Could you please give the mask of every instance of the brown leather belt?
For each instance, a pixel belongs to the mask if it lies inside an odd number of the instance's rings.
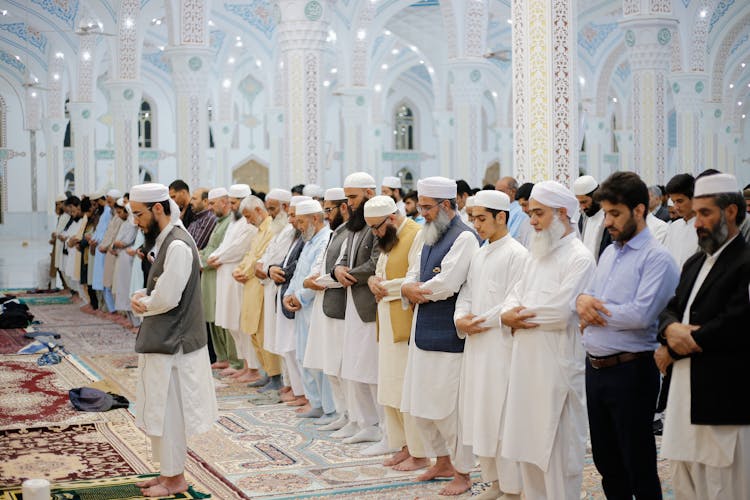
[[[587,353],[587,356],[593,369],[600,369],[612,367],[646,357],[653,357],[653,351],[642,351],[644,352],[630,353],[624,353],[603,357],[594,357]]]

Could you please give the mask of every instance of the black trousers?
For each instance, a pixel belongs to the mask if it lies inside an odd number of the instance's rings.
[[[626,499],[662,499],[662,494],[656,463],[656,449],[652,426],[654,414],[654,405],[659,389],[659,373],[652,357],[645,357],[609,368],[594,369],[586,359],[586,382],[587,404],[594,463],[602,476],[602,484],[605,495],[609,500]]]

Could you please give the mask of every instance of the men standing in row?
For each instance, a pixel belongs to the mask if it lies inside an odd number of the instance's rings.
[[[518,183],[513,177],[504,177],[496,182],[495,189],[506,193],[511,201],[510,217],[507,225],[511,235],[514,239],[523,245],[528,248],[531,237],[531,227],[529,223],[529,217],[524,211],[518,201],[516,201],[516,196],[519,188]]]
[[[749,346],[747,326],[750,322],[750,301],[747,293],[750,276],[750,252],[738,229],[745,217],[744,201],[735,177],[728,174],[714,174],[696,180],[693,206],[696,214],[695,227],[701,250],[685,262],[675,295],[660,316],[659,339],[662,344],[655,356],[660,370],[664,372],[669,365],[673,366],[661,452],[663,457],[671,460],[674,492],[677,498],[717,500],[727,498],[749,498],[750,487],[750,399],[737,394],[738,388],[746,387],[750,381],[744,358]]]
[[[104,254],[102,281],[104,301],[108,312],[114,313],[115,307],[113,295],[111,291],[115,260],[115,256],[108,252],[109,251],[123,221],[114,214],[115,204],[117,199],[121,198],[122,194],[119,190],[114,189],[107,192],[107,203],[113,212],[113,215],[107,227],[103,237],[98,247],[98,252]]]
[[[478,500],[493,500],[505,494],[504,499],[520,499],[521,487],[519,464],[501,458],[502,425],[509,378],[513,341],[510,329],[500,326],[499,315],[505,297],[520,279],[529,257],[527,249],[509,235],[506,223],[509,214],[510,200],[503,191],[479,191],[474,198],[475,203],[472,214],[474,225],[481,239],[488,242],[474,254],[466,281],[458,297],[454,317],[459,338],[465,338],[463,366],[460,378],[459,412],[461,416],[463,444],[470,447],[479,458],[483,480],[492,483],[490,488],[478,496]]]
[[[216,222],[216,216],[208,207],[208,197],[209,191],[205,188],[197,188],[191,197],[190,204],[193,215],[193,220],[186,228],[193,238],[199,251],[202,250],[207,244]]]
[[[403,297],[415,306],[401,406],[402,411],[410,413],[415,419],[426,449],[437,457],[437,463],[417,478],[420,482],[441,477],[454,477],[440,493],[451,495],[460,494],[472,487],[468,472],[475,466],[470,448],[465,446],[461,437],[458,410],[459,382],[463,357],[464,340],[458,337],[453,320],[458,293],[466,278],[472,257],[479,247],[478,237],[474,231],[463,223],[457,212],[456,198],[457,189],[455,180],[440,177],[430,177],[418,181],[419,209],[427,222],[420,234],[420,259],[410,267],[401,289]]]
[[[180,210],[180,218],[185,228],[189,228],[195,217],[191,203],[191,196],[188,184],[178,178],[169,185],[169,193],[170,197],[178,206]]]
[[[581,345],[577,320],[570,307],[574,299],[585,287],[595,268],[594,257],[578,238],[573,226],[578,220],[578,202],[572,192],[555,181],[544,181],[534,185],[530,198],[529,211],[535,234],[530,247],[532,256],[521,278],[504,302],[501,322],[514,332],[513,351],[502,441],[502,457],[520,463],[524,494],[528,499],[579,498],[586,442],[586,415],[584,389],[584,352]]]
[[[420,246],[414,243],[421,228],[419,224],[401,214],[390,197],[376,196],[365,203],[365,220],[378,240],[380,251],[375,274],[369,278],[368,284],[378,304],[378,403],[384,407],[385,425],[388,440],[387,449],[399,450],[382,464],[403,471],[416,470],[430,465],[430,461],[426,458],[423,445],[413,417],[400,411],[408,352],[408,343],[414,311],[410,308],[403,309],[401,299],[401,286],[411,263],[416,263],[419,256]]]
[[[696,253],[698,249],[698,239],[694,225],[695,213],[692,206],[692,202],[694,186],[694,179],[692,175],[686,173],[676,175],[667,183],[666,190],[679,217],[670,224],[664,245],[673,257],[680,269],[690,256]]]
[[[670,254],[652,235],[646,224],[649,200],[648,188],[636,173],[619,171],[609,177],[599,188],[595,196],[605,216],[604,223],[614,242],[601,256],[591,283],[575,301],[586,352],[586,391],[591,440],[594,462],[601,475],[604,492],[608,498],[661,498],[662,494],[656,466],[656,450],[652,427],[655,401],[659,390],[659,373],[653,361],[653,351],[658,345],[656,338],[659,314],[666,305],[677,284],[679,271]]]
[[[405,215],[405,210],[403,198],[402,185],[400,177],[390,176],[385,176],[381,184],[381,194],[387,196],[391,197],[394,201],[399,212],[403,215]]]
[[[592,176],[585,175],[578,178],[574,181],[573,191],[579,202],[580,209],[583,213],[580,218],[578,224],[584,246],[590,250],[596,261],[598,261],[601,254],[612,241],[610,234],[604,227],[604,213],[595,197],[599,184]]]

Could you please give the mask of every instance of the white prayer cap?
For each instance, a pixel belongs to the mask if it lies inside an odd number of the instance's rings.
[[[389,196],[376,196],[370,199],[365,203],[364,210],[364,217],[379,217],[391,215],[397,211],[397,208],[393,199]]]
[[[579,216],[579,203],[571,191],[556,181],[543,181],[534,185],[529,200],[533,199],[546,206],[554,209],[561,208],[566,208],[568,216],[573,223],[577,223]]]
[[[323,188],[316,184],[309,184],[304,186],[303,191],[303,195],[313,197],[321,197],[325,194]]]
[[[501,191],[493,190],[482,190],[475,195],[474,206],[487,208],[495,210],[510,211],[510,199],[507,194]]]
[[[715,195],[725,193],[738,193],[740,190],[736,177],[730,174],[724,173],[709,175],[695,179],[694,197]]]
[[[476,197],[474,196],[469,196],[466,200],[465,204],[465,208],[471,208],[475,206],[476,206]]]
[[[106,194],[107,197],[111,197],[116,199],[122,197],[122,193],[120,190],[116,189],[110,189]]]
[[[158,183],[147,183],[133,186],[130,191],[130,199],[133,202],[148,203],[153,203],[170,200],[168,187]],[[110,192],[106,195],[110,196]]]
[[[299,202],[296,206],[296,215],[298,216],[322,213],[323,211],[322,207],[318,201],[313,199],[307,199]]]
[[[102,190],[91,192],[88,196],[90,200],[97,200],[101,198],[105,197],[106,193]]]
[[[401,180],[399,177],[391,176],[387,176],[383,178],[381,185],[393,189],[399,189],[403,186],[401,184]]]
[[[674,206],[674,202],[672,201],[671,197],[669,197],[667,203],[668,207],[672,207]]]
[[[116,205],[122,208],[124,208],[126,204],[125,201],[126,200],[122,197],[121,197],[116,200]]]
[[[376,187],[376,183],[373,177],[365,172],[355,172],[346,177],[343,188],[353,188],[368,189],[366,188],[375,189]]]
[[[455,181],[444,177],[437,176],[418,180],[417,190],[420,197],[422,196],[439,199],[455,199],[457,192],[457,186]]]
[[[340,188],[331,188],[326,191],[324,197],[324,201],[339,201],[347,199],[343,189],[344,188]]]
[[[245,198],[251,195],[252,193],[250,186],[246,184],[235,184],[229,187],[228,194],[229,196],[235,198]]]
[[[208,198],[209,200],[223,197],[228,196],[228,193],[225,187],[218,187],[210,190],[208,194]]]
[[[578,178],[574,181],[573,190],[575,195],[578,196],[587,195],[597,189],[599,185],[595,178],[589,175],[585,175]]]
[[[63,194],[56,197],[55,201],[58,202],[64,202],[66,199],[67,201],[67,196]]]
[[[284,189],[274,188],[266,195],[266,199],[270,199],[277,200],[283,203],[289,203],[292,196],[290,191]]]
[[[312,200],[312,198],[308,196],[292,196],[290,202],[290,207],[297,207],[298,204],[304,201],[311,200]]]

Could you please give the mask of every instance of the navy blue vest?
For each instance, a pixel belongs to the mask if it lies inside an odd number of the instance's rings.
[[[463,352],[465,340],[458,337],[453,318],[458,294],[454,295],[444,300],[433,302],[427,302],[419,305],[415,330],[415,343],[421,350],[457,353]],[[442,261],[460,234],[468,230],[476,236],[475,232],[461,221],[458,215],[453,218],[447,231],[434,246],[424,245],[421,255],[420,272],[420,282],[426,282],[441,272]]]

